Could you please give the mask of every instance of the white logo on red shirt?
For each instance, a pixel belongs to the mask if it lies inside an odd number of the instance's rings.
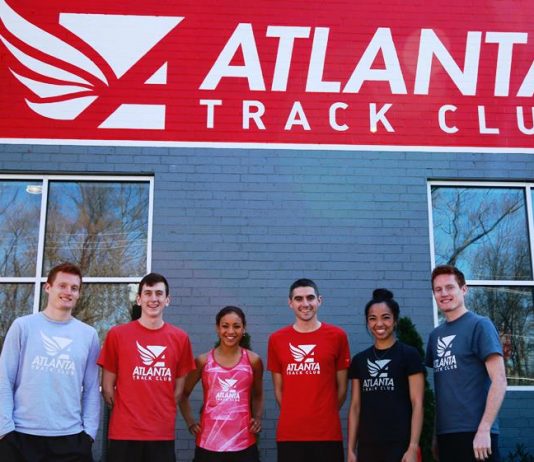
[[[165,366],[165,355],[164,353],[167,348],[166,346],[158,345],[151,345],[143,346],[136,341],[137,350],[139,354],[143,366],[135,366],[133,372],[132,376],[134,380],[145,380],[168,381],[172,381],[171,369]]]
[[[302,344],[295,346],[289,343],[289,349],[294,362],[287,365],[286,372],[289,375],[315,375],[320,374],[320,364],[315,361],[315,352],[316,344]]]
[[[308,363],[310,362],[314,362],[314,350],[317,345],[309,345],[305,344],[303,345],[299,345],[296,347],[289,343],[289,348],[294,360],[297,362],[304,362]]]
[[[146,348],[142,346],[136,341],[137,348],[140,355],[142,361],[144,365],[148,366],[159,367],[165,367],[165,362],[161,360],[165,359],[165,355],[163,353],[167,347],[158,345],[147,345]]]

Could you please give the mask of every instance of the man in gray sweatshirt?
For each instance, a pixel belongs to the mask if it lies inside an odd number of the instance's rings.
[[[72,263],[62,263],[51,270],[44,288],[49,297],[46,308],[41,312],[17,318],[8,331],[0,357],[0,459],[4,462],[17,462],[39,460],[64,460],[86,462],[92,461],[91,448],[97,431],[100,411],[99,378],[96,362],[99,352],[99,341],[95,329],[72,317],[72,312],[80,296],[82,277],[80,269]]]

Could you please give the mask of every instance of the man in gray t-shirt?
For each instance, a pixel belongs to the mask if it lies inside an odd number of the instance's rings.
[[[432,289],[437,304],[446,321],[431,332],[427,346],[426,365],[434,369],[434,377],[436,400],[436,448],[440,462],[499,461],[498,440],[498,426],[496,419],[506,391],[506,378],[501,346],[498,334],[492,322],[487,318],[468,311],[464,302],[467,287],[463,273],[452,265],[437,266],[432,273]]]

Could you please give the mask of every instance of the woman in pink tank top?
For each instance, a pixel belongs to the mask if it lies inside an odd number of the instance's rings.
[[[217,346],[208,352],[200,355],[195,359],[197,368],[188,375],[180,405],[180,409],[189,430],[196,438],[195,456],[192,462],[259,462],[259,456],[256,444],[256,435],[261,429],[261,418],[263,410],[263,387],[262,383],[263,365],[260,356],[242,346],[246,343],[245,331],[246,323],[245,315],[239,307],[227,306],[216,315],[216,329],[219,339]],[[203,394],[203,404],[201,412],[200,422],[196,421],[190,404],[189,397],[198,380],[202,380]]]

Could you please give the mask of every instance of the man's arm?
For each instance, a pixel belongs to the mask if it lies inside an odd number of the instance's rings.
[[[481,460],[485,459],[491,455],[491,440],[490,435],[491,427],[497,416],[505,396],[507,383],[504,362],[502,356],[495,353],[487,357],[485,361],[485,366],[489,376],[491,383],[486,400],[485,409],[477,430],[473,443],[475,458]]]
[[[98,337],[96,331],[93,331],[93,337],[92,342],[88,356],[83,379],[83,388],[81,400],[82,406],[82,423],[84,431],[94,440],[98,429],[100,413],[99,372],[97,362],[100,350]]]
[[[177,378],[175,384],[174,396],[176,404],[178,404],[182,398],[185,384],[186,376],[182,376]]]
[[[14,404],[14,388],[18,371],[21,343],[20,328],[17,324],[13,324],[8,331],[4,343],[0,359],[0,438],[15,429],[13,418]]]
[[[336,371],[337,396],[338,408],[339,410],[345,401],[347,392],[348,376],[348,370],[346,369]]]
[[[281,406],[282,401],[283,385],[283,378],[281,373],[272,372],[272,377],[274,389],[275,397],[277,403],[280,408]]]
[[[117,375],[114,373],[102,367],[102,392],[103,398],[105,402],[108,406],[113,407],[114,403],[115,384]]]
[[[190,371],[186,377],[185,382],[181,396],[178,401],[179,408],[183,418],[190,433],[196,436],[201,431],[200,424],[196,421],[189,399],[189,397],[195,386],[201,378],[202,370],[207,360],[207,354],[203,354],[195,359],[196,367],[194,370]]]

